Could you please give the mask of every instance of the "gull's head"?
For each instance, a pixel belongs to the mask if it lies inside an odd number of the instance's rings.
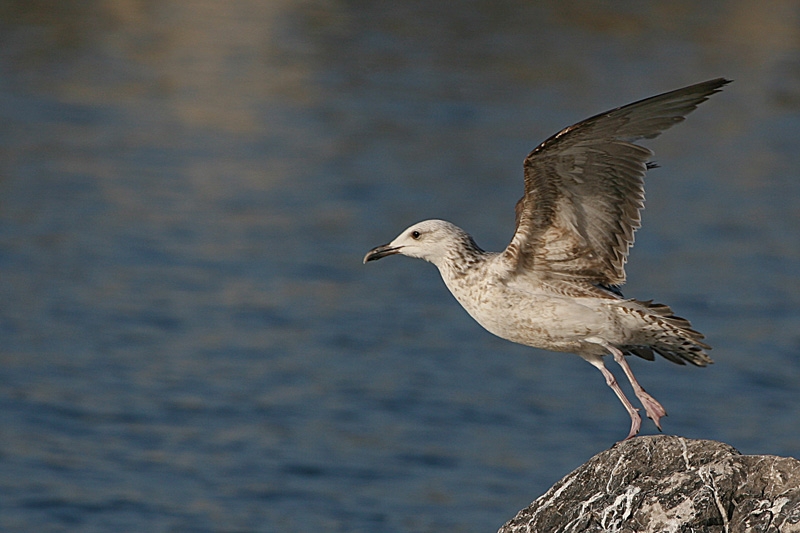
[[[391,242],[368,251],[363,260],[364,263],[382,258],[390,255],[399,254],[410,257],[423,259],[436,265],[440,265],[448,255],[466,245],[470,245],[477,249],[469,235],[455,225],[442,220],[426,220],[413,225],[406,229]]]

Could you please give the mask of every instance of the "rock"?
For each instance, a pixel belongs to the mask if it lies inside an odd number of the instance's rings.
[[[723,532],[728,533],[751,532],[800,533],[800,463],[797,459],[763,455],[746,456],[724,443],[671,436],[645,436],[622,442],[599,454],[555,484],[552,488],[502,527],[498,533],[571,532]]]

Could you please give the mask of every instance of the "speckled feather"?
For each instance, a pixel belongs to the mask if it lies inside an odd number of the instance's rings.
[[[649,162],[652,152],[634,142],[655,137],[679,121],[729,81],[715,79],[633,103],[595,116],[563,130],[536,147],[524,160],[525,194],[516,206],[516,229],[510,245],[501,253],[484,252],[469,234],[443,220],[426,220],[408,228],[389,244],[374,248],[364,257],[364,262],[395,254],[424,259],[437,266],[448,289],[472,317],[491,333],[513,342],[554,351],[576,353],[599,369],[630,414],[632,422],[629,438],[638,432],[641,419],[603,363],[602,356],[612,354],[623,370],[649,415],[660,429],[659,419],[667,413],[638,383],[623,356],[630,353],[653,361],[655,352],[676,363],[704,366],[712,362],[705,351],[710,348],[685,318],[677,317],[667,305],[624,298],[618,288],[626,281],[624,266],[641,220],[644,197],[644,174],[655,165]]]

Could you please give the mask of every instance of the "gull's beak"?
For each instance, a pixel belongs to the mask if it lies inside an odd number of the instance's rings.
[[[364,264],[367,262],[380,259],[387,256],[392,255],[399,253],[402,247],[393,247],[389,244],[385,244],[372,249],[367,253],[363,259]]]

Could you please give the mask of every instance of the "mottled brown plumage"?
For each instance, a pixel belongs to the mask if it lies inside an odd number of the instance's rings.
[[[511,243],[503,254],[514,271],[535,270],[541,275],[585,281],[591,284],[622,285],[626,278],[624,268],[628,252],[634,241],[634,231],[640,226],[644,197],[644,177],[653,151],[635,144],[636,140],[654,138],[666,129],[684,120],[685,116],[729,81],[716,79],[649,98],[597,115],[562,130],[535,148],[524,160],[525,193],[517,205],[517,227]]]
[[[655,137],[676,123],[729,81],[715,79],[633,103],[595,116],[559,132],[534,149],[524,161],[525,193],[516,206],[516,229],[510,245],[501,253],[485,253],[464,230],[442,220],[427,220],[411,226],[390,243],[373,249],[364,257],[364,263],[397,253],[427,260],[437,266],[447,287],[470,315],[491,333],[513,342],[555,351],[576,353],[599,369],[632,418],[628,439],[638,433],[642,420],[602,361],[610,353],[623,370],[648,415],[660,429],[660,418],[667,414],[662,406],[638,384],[624,356],[630,353],[652,361],[656,352],[674,363],[704,366],[712,362],[705,351],[710,348],[688,321],[675,315],[667,305],[624,298],[618,288],[626,281],[624,266],[638,226],[644,199],[644,178],[652,152],[634,142]]]

